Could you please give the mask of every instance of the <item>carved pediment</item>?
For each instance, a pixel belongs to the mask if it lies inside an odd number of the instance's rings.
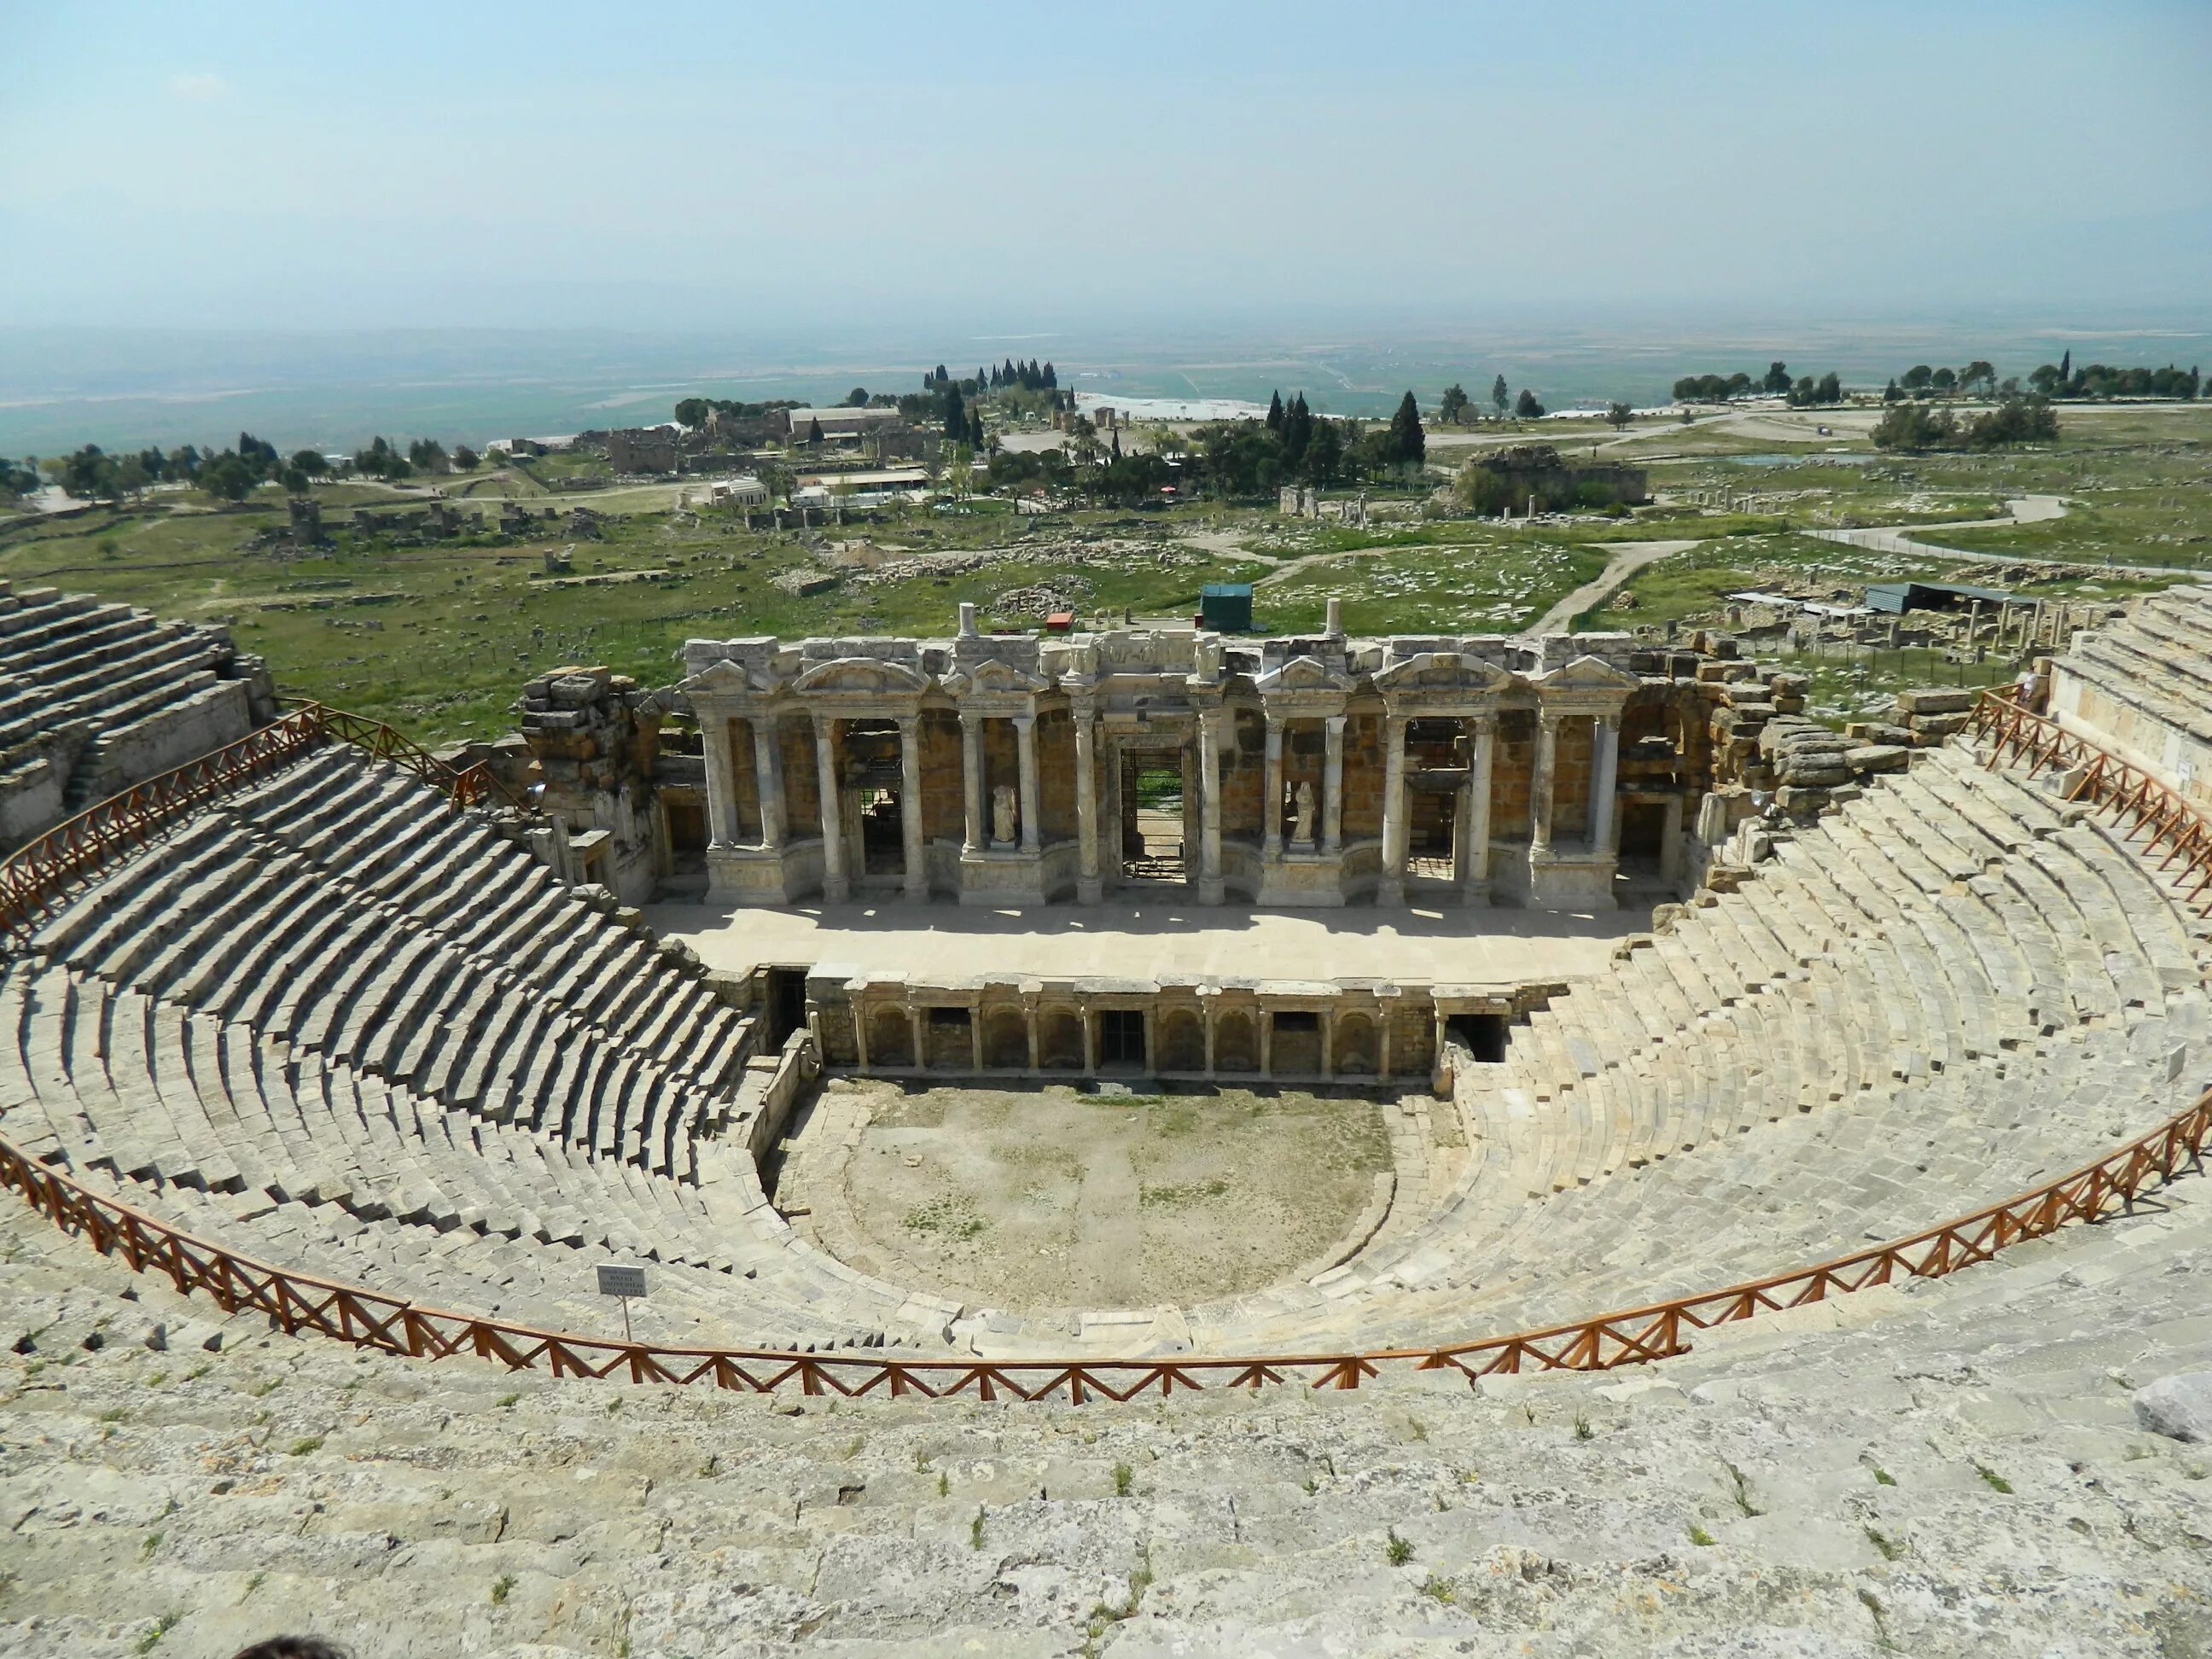
[[[1640,683],[1638,677],[1613,667],[1595,656],[1583,655],[1543,676],[1537,683],[1544,691],[1625,692],[1634,690]]]
[[[690,694],[710,696],[748,693],[757,689],[743,667],[731,659],[724,658],[714,662],[682,683],[680,689]]]
[[[1346,692],[1352,683],[1310,655],[1300,655],[1256,678],[1255,686],[1263,695],[1302,692]]]
[[[1386,694],[1451,692],[1474,696],[1502,691],[1513,683],[1513,676],[1478,657],[1458,652],[1419,653],[1374,675],[1375,687]]]
[[[1033,695],[1047,690],[1048,682],[1000,659],[988,659],[970,665],[964,665],[945,677],[943,683],[946,690],[957,696],[1001,695]]]
[[[823,661],[803,672],[793,684],[793,690],[802,695],[834,695],[917,696],[928,688],[928,678],[917,670],[900,663],[865,657],[848,657]]]

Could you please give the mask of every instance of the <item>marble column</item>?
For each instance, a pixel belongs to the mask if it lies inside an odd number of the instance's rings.
[[[737,843],[735,782],[731,718],[723,714],[706,714],[701,719],[711,848],[722,848]]]
[[[1197,902],[1217,905],[1224,902],[1224,891],[1222,869],[1220,783],[1218,744],[1221,714],[1218,709],[1206,709],[1200,713],[1198,761],[1200,799],[1201,861]]]
[[[754,748],[754,762],[761,824],[761,845],[763,849],[775,850],[781,848],[786,834],[781,751],[777,741],[778,716],[763,713],[750,719]]]
[[[1283,728],[1279,717],[1271,710],[1265,714],[1265,777],[1263,799],[1263,861],[1272,865],[1279,860],[1282,843],[1283,793]]]
[[[1463,892],[1468,899],[1486,898],[1490,890],[1490,851],[1492,793],[1498,723],[1495,715],[1478,716],[1474,721],[1474,747],[1468,792],[1466,863],[1464,867]]]
[[[1617,819],[1616,798],[1620,716],[1613,713],[1597,717],[1594,731],[1594,750],[1588,819],[1591,851],[1601,854],[1611,853],[1614,848]]]
[[[1103,901],[1103,882],[1100,871],[1095,741],[1095,707],[1085,700],[1071,703],[1075,734],[1076,779],[1076,801],[1079,825],[1079,855],[1078,902],[1095,904]]]
[[[982,714],[963,709],[959,712],[963,744],[963,774],[964,811],[963,854],[972,857],[980,854],[984,845]]]
[[[1322,815],[1322,851],[1329,855],[1340,853],[1341,842],[1346,715],[1337,714],[1326,717],[1325,761]]]
[[[1385,767],[1382,860],[1377,902],[1387,905],[1402,905],[1405,902],[1405,871],[1408,835],[1404,769],[1406,717],[1389,714],[1384,720]]]
[[[1547,854],[1551,849],[1553,814],[1553,787],[1555,769],[1559,715],[1548,711],[1540,711],[1537,737],[1531,781],[1532,854]]]
[[[901,801],[905,895],[910,899],[926,900],[929,891],[921,798],[922,775],[918,716],[910,715],[899,718],[902,778]]]
[[[1015,716],[1014,722],[1017,729],[1019,770],[1020,842],[1024,853],[1035,854],[1039,850],[1039,794],[1035,730],[1036,716],[1031,714]]]
[[[817,714],[812,716],[815,741],[823,840],[823,896],[828,902],[842,903],[849,898],[850,890],[842,818],[842,781],[836,764],[835,744],[836,717]]]

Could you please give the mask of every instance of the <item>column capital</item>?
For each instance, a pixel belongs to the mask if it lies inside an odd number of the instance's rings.
[[[920,716],[918,713],[901,714],[896,717],[897,724],[902,737],[910,737],[918,732]]]
[[[1010,717],[1018,731],[1025,732],[1033,728],[1037,715],[1032,711],[1013,714]]]
[[[1330,735],[1340,737],[1346,729],[1348,717],[1341,712],[1324,716],[1326,729]]]

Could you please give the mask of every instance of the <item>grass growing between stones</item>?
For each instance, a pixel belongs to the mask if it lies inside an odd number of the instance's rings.
[[[1392,1156],[1380,1101],[1361,1092],[1222,1090],[1212,1094],[1133,1095],[1052,1085],[1016,1089],[868,1087],[868,1121],[855,1148],[827,1152],[842,1175],[836,1202],[813,1204],[810,1220],[823,1247],[863,1267],[969,1300],[1015,1310],[1131,1307],[1202,1301],[1261,1288],[1333,1247],[1363,1212]]]

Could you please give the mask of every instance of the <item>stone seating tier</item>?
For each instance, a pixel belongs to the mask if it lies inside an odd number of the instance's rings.
[[[1738,891],[1715,896],[1515,1029],[1502,1065],[1459,1064],[1457,1110],[1468,1149],[1343,1267],[1147,1326],[1115,1310],[1014,1314],[906,1293],[808,1249],[767,1203],[743,1150],[702,1139],[750,1030],[641,941],[565,894],[498,836],[373,761],[325,750],[225,801],[105,874],[53,918],[0,985],[0,1128],[72,1170],[101,1171],[123,1196],[246,1252],[443,1306],[592,1331],[607,1328],[584,1270],[599,1249],[661,1263],[655,1310],[672,1340],[1121,1354],[1172,1340],[1213,1352],[1310,1352],[1462,1340],[1772,1273],[1977,1207],[2087,1160],[2185,1104],[2207,1030],[2196,939],[2141,864],[2086,817],[1943,750],[1790,839]]]
[[[2130,1395],[2159,1378],[2212,1369],[2201,1287],[2212,1264],[2212,1199],[2188,1181],[2130,1217],[2067,1231],[1952,1279],[1895,1287],[1703,1334],[1694,1352],[1654,1370],[1489,1381],[1393,1373],[1351,1394],[1295,1388],[1070,1406],[775,1398],[561,1380],[485,1364],[398,1360],[282,1335],[102,1259],[21,1205],[0,1207],[0,1397],[9,1414],[9,1595],[0,1605],[0,1648],[23,1659],[150,1652],[218,1659],[279,1629],[308,1628],[365,1652],[768,1653],[807,1631],[825,1651],[1165,1652],[1507,1650],[1604,1658],[1712,1651],[1957,1658],[2047,1650],[2057,1631],[2080,1653],[2153,1656],[2191,1650],[2212,1584],[2201,1537],[2205,1449],[2145,1431]]]

